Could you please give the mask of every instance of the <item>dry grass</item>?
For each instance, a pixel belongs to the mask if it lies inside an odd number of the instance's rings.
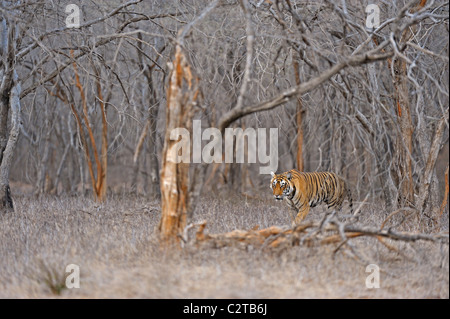
[[[372,238],[356,238],[351,241],[365,259],[381,268],[381,289],[366,289],[366,263],[354,258],[345,246],[334,255],[335,245],[319,247],[297,247],[281,250],[262,251],[256,248],[245,250],[230,247],[221,249],[198,249],[191,247],[174,251],[163,251],[158,247],[155,232],[159,219],[159,202],[133,196],[111,196],[104,205],[98,207],[88,198],[70,197],[16,198],[16,213],[0,216],[0,298],[86,298],[345,298],[449,298],[449,269],[448,244],[418,243],[390,243],[400,248],[401,254],[391,251]],[[287,224],[289,220],[285,205],[269,200],[249,199],[232,197],[203,199],[198,206],[194,220],[208,220],[207,231],[212,233],[225,232],[237,229],[249,229],[257,224],[261,227]],[[64,286],[66,265],[74,263],[80,266],[81,280],[79,289],[68,289]],[[361,223],[374,226],[380,225],[388,213],[366,206],[362,211]],[[308,219],[320,219],[323,215],[322,208],[315,208]],[[442,218],[447,224],[442,227],[448,231],[448,213]]]

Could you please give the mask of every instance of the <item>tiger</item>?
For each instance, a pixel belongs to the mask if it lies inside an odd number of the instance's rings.
[[[333,172],[303,172],[293,169],[287,172],[279,174],[271,173],[272,178],[270,183],[270,187],[276,200],[281,200],[285,199],[289,207],[296,211],[297,215],[291,214],[293,227],[297,226],[305,219],[311,208],[322,202],[327,204],[329,208],[334,208],[341,210],[344,199],[348,198],[350,210],[353,214],[353,204],[350,190],[343,179]]]

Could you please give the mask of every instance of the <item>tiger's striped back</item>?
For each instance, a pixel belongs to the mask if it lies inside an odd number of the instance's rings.
[[[275,199],[280,200],[285,199],[288,205],[298,212],[296,218],[293,217],[293,224],[297,225],[305,218],[308,213],[310,208],[314,207],[318,204],[323,203],[327,204],[329,208],[341,209],[345,197],[348,197],[350,209],[353,211],[351,194],[344,180],[336,174],[331,172],[300,172],[294,169],[287,172],[279,174],[272,173],[272,177],[270,187],[272,188]]]

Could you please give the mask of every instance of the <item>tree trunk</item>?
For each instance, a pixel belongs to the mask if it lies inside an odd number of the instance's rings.
[[[172,73],[170,77],[167,97],[166,120],[166,128],[162,158],[162,164],[160,176],[161,188],[161,198],[162,214],[159,226],[160,237],[162,244],[168,245],[178,244],[186,226],[187,217],[191,211],[190,203],[191,203],[189,187],[190,137],[192,133],[192,123],[199,92],[198,85],[198,79],[193,76],[191,69],[182,51],[181,47],[177,44],[173,66]],[[181,162],[177,160],[179,143],[184,143],[181,141],[171,139],[171,134],[176,128],[186,129],[189,133],[189,142],[183,144],[183,153],[189,148],[189,156],[186,162]],[[196,181],[201,184],[204,181]]]
[[[159,103],[157,102],[156,93],[153,83],[152,76],[153,67],[148,67],[144,75],[146,76],[148,85],[148,101],[149,111],[148,125],[149,123],[148,132],[148,143],[147,145],[150,156],[150,192],[155,198],[160,198],[160,190],[159,169],[157,139],[157,131],[156,133],[158,115],[159,111]]]
[[[0,123],[5,125],[0,128],[2,146],[0,157],[0,211],[13,211],[14,209],[9,183],[9,175],[13,157],[20,131],[20,125],[21,121],[20,118],[21,108],[19,95],[20,97],[21,88],[20,83],[14,83],[14,84],[10,91],[9,99],[7,101],[2,95],[1,110],[1,116]],[[4,114],[8,114],[8,109],[11,109],[11,126],[8,139],[5,146],[3,143],[7,127],[6,128],[7,121],[3,119]],[[14,71],[14,80],[17,81],[17,75]]]
[[[421,183],[419,190],[418,198],[416,207],[421,213],[424,209],[425,203],[427,199],[429,194],[429,190],[432,180],[433,174],[435,170],[436,161],[441,148],[442,140],[445,129],[446,123],[448,123],[449,115],[449,108],[447,108],[446,112],[439,121],[433,138],[427,159],[425,169],[422,176]]]
[[[37,175],[37,180],[35,193],[36,195],[43,194],[51,190],[46,188],[46,182],[49,176],[48,173],[48,167],[50,152],[50,144],[52,129],[52,120],[46,109],[46,116],[49,120],[46,123],[46,132],[43,139],[44,145],[42,155],[40,162],[40,166]]]
[[[10,25],[4,17],[0,26],[0,57],[4,62],[0,64],[0,79],[2,79],[0,83],[0,211],[13,211],[14,207],[11,195],[9,183],[9,175],[13,156],[20,130],[20,98],[21,88],[15,68],[15,48],[17,37],[14,25]],[[11,126],[8,132],[8,117],[11,109]]]
[[[297,140],[297,147],[296,164],[298,171],[304,171],[303,148],[303,139],[304,135],[303,130],[303,107],[302,102],[300,94],[297,98],[296,120]],[[299,65],[298,61],[299,57],[296,51],[293,56],[293,65],[296,85],[299,86],[300,84],[300,80]]]
[[[405,58],[401,57],[397,57],[393,64],[394,72],[394,99],[397,110],[397,119],[400,130],[396,143],[395,166],[395,170],[397,174],[397,185],[399,186],[398,201],[399,207],[405,207],[414,206],[414,183],[412,171],[413,131],[414,131],[411,114],[407,73],[407,66]],[[404,49],[408,40],[413,36],[414,28],[406,28],[401,35],[398,45],[401,51]],[[424,7],[427,1],[421,0],[410,10],[412,14]]]
[[[137,44],[137,55],[139,60],[139,64],[147,81],[147,92],[145,97],[145,101],[148,111],[148,117],[144,128],[135,151],[134,162],[138,164],[138,158],[144,142],[145,138],[147,138],[147,145],[146,145],[148,154],[144,154],[144,162],[143,166],[147,168],[146,162],[148,155],[150,160],[149,163],[148,175],[145,179],[144,184],[144,191],[150,194],[151,197],[160,198],[160,190],[158,153],[157,132],[156,133],[159,108],[159,103],[157,99],[155,83],[154,79],[155,75],[154,71],[157,64],[155,61],[150,65],[144,63],[145,58],[143,54],[142,42],[140,40]],[[163,45],[158,51],[159,56],[166,49],[166,45]],[[142,40],[142,35],[138,32],[138,39]]]
[[[398,58],[394,63],[394,71],[395,75],[394,79],[395,101],[397,108],[397,119],[400,130],[400,134],[398,135],[395,148],[396,150],[396,161],[397,185],[399,186],[398,201],[398,205],[401,207],[408,207],[414,205],[414,183],[412,175],[412,160],[411,162],[413,128],[410,108],[408,84],[407,79],[406,61]]]

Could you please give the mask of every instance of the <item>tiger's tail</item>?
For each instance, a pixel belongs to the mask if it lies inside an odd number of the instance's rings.
[[[353,215],[353,205],[352,194],[350,190],[351,189],[347,187],[347,196],[349,203],[350,210],[352,215]]]

